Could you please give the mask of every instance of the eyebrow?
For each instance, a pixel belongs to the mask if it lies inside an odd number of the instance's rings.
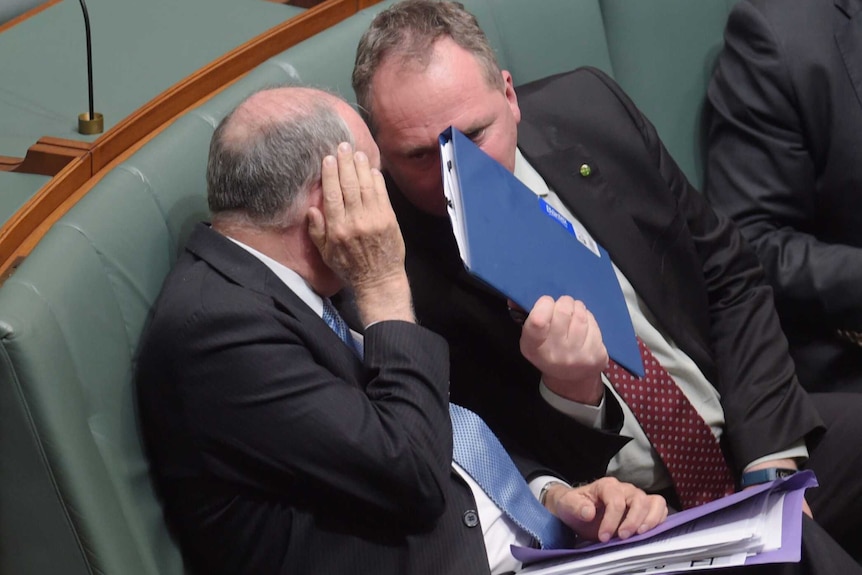
[[[438,152],[438,147],[437,143],[432,145],[423,145],[406,148],[401,151],[402,155],[406,157],[410,157],[422,154],[432,154]],[[459,129],[463,134],[468,135],[475,133],[488,127],[492,122],[486,118],[484,118],[475,122],[466,128],[464,129]]]
[[[474,133],[487,128],[493,121],[489,118],[483,118],[476,121],[471,124],[463,129],[459,128],[462,133],[466,135]]]
[[[401,153],[406,157],[413,157],[422,154],[432,154],[438,152],[438,145],[431,145],[427,146],[417,146],[403,149]]]

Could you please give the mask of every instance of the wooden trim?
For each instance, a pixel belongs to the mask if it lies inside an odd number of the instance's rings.
[[[23,158],[18,157],[4,156],[0,156],[0,171],[11,171],[18,166],[23,162]]]
[[[33,16],[62,1],[63,0],[49,0],[15,17],[0,25],[0,33],[1,33],[12,27]]]
[[[90,152],[93,144],[85,142],[47,136],[42,138],[29,148],[24,159],[4,156],[0,157],[0,170],[52,176],[56,175],[72,160]]]
[[[324,3],[304,12],[263,33],[199,70],[158,96],[116,125],[96,141],[93,149],[94,169],[96,172],[155,128],[178,115],[193,103],[215,92],[221,87],[232,82],[266,60],[355,13],[357,0],[328,0]]]
[[[71,161],[47,184],[43,187],[18,210],[0,230],[0,276],[11,262],[10,258],[24,241],[61,203],[91,179],[92,171],[92,160],[88,153]]]
[[[20,264],[24,260],[24,256],[17,256],[10,259],[8,265],[0,266],[0,286],[2,286],[5,282],[14,272]]]
[[[172,123],[166,122],[154,130],[117,157],[101,170],[88,178],[81,184],[50,192],[52,199],[60,199],[56,206],[40,220],[35,220],[36,224],[27,234],[26,228],[16,239],[16,246],[8,257],[3,247],[8,243],[4,236],[0,235],[0,286],[7,279],[32,251],[54,224],[70,210],[97,184],[116,167],[124,162],[147,143],[158,135]],[[65,173],[63,177],[75,177]],[[195,106],[203,102],[195,102]]]
[[[274,3],[299,7],[304,8],[311,8],[316,6],[320,4],[326,0],[265,0]]]
[[[116,125],[90,145],[79,155],[74,155],[81,148],[56,138],[43,138],[33,147],[43,154],[55,153],[54,162],[64,154],[73,156],[48,184],[38,191],[0,230],[0,278],[4,276],[27,255],[52,225],[95,185],[107,171],[130,155],[187,110],[207,99],[264,61],[354,14],[360,2],[376,4],[376,0],[329,0],[304,12],[263,33],[204,67],[161,94]],[[11,159],[0,157],[0,166]]]

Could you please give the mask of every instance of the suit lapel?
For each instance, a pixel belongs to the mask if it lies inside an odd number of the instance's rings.
[[[275,303],[292,315],[304,320],[308,317],[317,315],[265,265],[251,254],[205,224],[199,224],[187,243],[186,250],[208,263],[211,267],[234,283],[274,299]]]
[[[551,149],[544,140],[541,129],[523,122],[519,127],[519,145],[525,156],[575,216],[608,252],[613,262],[633,285],[640,298],[653,310],[672,309],[671,302],[667,301],[667,291],[661,287],[665,283],[662,277],[656,277],[664,269],[659,258],[645,241],[625,206],[619,192],[608,185],[600,166],[580,144],[573,142],[565,142],[557,149]],[[580,166],[585,164],[590,166],[590,175],[585,177],[580,174]]]
[[[862,3],[857,0],[836,0],[835,5],[837,9],[841,11],[846,18],[838,18],[835,25],[835,40],[842,57],[850,79],[860,104],[862,106],[862,14],[860,14]]]
[[[271,298],[276,308],[300,321],[306,333],[309,349],[318,354],[322,353],[333,354],[340,360],[329,366],[336,374],[347,380],[359,381],[357,366],[361,367],[361,363],[356,356],[309,306],[280,280],[266,265],[251,254],[205,224],[200,224],[195,229],[186,246],[186,250],[208,263],[211,267],[234,283],[255,292]]]

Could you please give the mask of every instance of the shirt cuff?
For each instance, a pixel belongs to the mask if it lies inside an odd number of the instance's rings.
[[[808,450],[805,444],[804,440],[799,440],[786,450],[781,451],[764,456],[747,464],[743,472],[747,472],[752,467],[759,464],[774,460],[783,459],[795,459],[797,464],[800,465],[808,460],[809,456]]]
[[[560,396],[549,389],[542,380],[539,385],[540,395],[551,407],[581,424],[596,429],[604,429],[606,420],[605,415],[605,399],[607,392],[603,395],[599,405],[595,406],[579,403]],[[604,383],[604,375],[602,377]]]
[[[571,485],[565,481],[557,477],[548,475],[541,475],[531,480],[528,485],[535,498],[538,500],[540,499],[541,491],[548,483],[561,483],[571,487]]]

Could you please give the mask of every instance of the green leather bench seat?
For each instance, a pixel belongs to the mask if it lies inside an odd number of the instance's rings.
[[[706,91],[716,58],[723,44],[723,29],[735,0],[651,0],[643,1],[617,0],[602,0],[602,7],[614,77],[656,127],[666,147],[691,182],[699,189],[703,183],[702,114]]]
[[[183,574],[182,560],[167,530],[152,488],[137,429],[132,380],[134,351],[151,307],[194,222],[207,218],[204,173],[209,140],[217,122],[244,97],[262,86],[281,85],[298,79],[279,63],[267,62],[196,110],[180,118],[131,157],[107,174],[76,207],[55,224],[20,268],[0,289],[0,512],[0,572],[30,574]]]
[[[27,200],[31,197],[44,185],[51,179],[47,176],[0,171],[0,227],[24,205]]]
[[[138,433],[132,376],[138,339],[161,285],[194,223],[206,217],[204,177],[208,142],[217,122],[246,95],[259,88],[289,83],[329,87],[351,99],[350,78],[356,42],[372,17],[390,2],[372,7],[271,59],[195,110],[190,111],[105,176],[77,205],[55,225],[0,290],[0,573],[25,574],[177,575],[184,572],[181,557],[165,525],[150,480]],[[467,0],[466,5],[478,15],[502,61],[519,83],[584,64],[599,66],[616,77],[652,117],[673,153],[692,152],[683,162],[690,174],[697,174],[697,117],[729,4],[724,0],[652,0],[634,3],[623,0]],[[139,75],[159,74],[141,67]],[[204,25],[194,35],[209,34]]]
[[[200,214],[205,206],[198,175],[184,169],[193,162],[205,161],[206,147],[212,128],[204,119],[191,116],[182,118],[133,158],[107,175],[82,202],[53,227],[22,266],[0,289],[0,451],[6,464],[0,470],[0,571],[12,573],[103,573],[130,574],[182,573],[181,559],[166,530],[149,481],[148,470],[137,433],[132,384],[133,357],[137,340],[163,279],[176,257],[179,237],[191,213]]]

